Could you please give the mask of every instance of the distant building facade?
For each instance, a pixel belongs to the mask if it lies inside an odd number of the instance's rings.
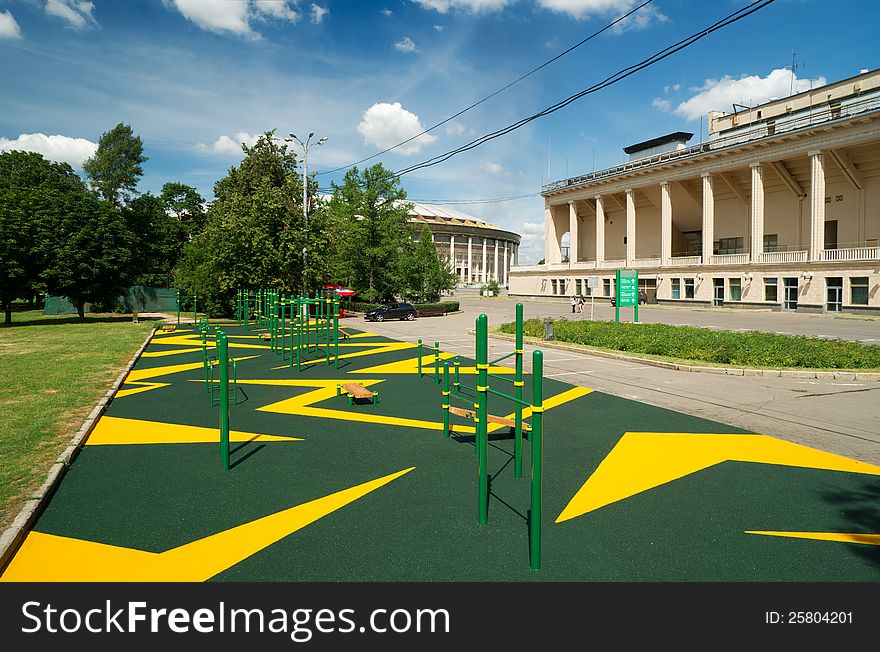
[[[431,231],[438,253],[448,261],[451,269],[457,276],[459,286],[484,285],[494,278],[503,288],[508,286],[510,269],[518,263],[518,251],[521,239],[518,234],[505,230],[462,212],[430,204],[414,203],[410,215],[410,221],[421,231],[423,225],[427,225]]]
[[[589,294],[587,278],[598,278],[595,296],[612,297],[615,269],[638,269],[641,286],[653,302],[821,312],[860,312],[880,314],[880,71],[874,71],[733,113],[709,112],[708,142],[687,146],[690,134],[679,132],[627,148],[630,161],[612,168],[544,185],[545,265],[515,267],[510,274],[510,294],[535,296]],[[564,262],[562,238],[569,233],[568,262]]]

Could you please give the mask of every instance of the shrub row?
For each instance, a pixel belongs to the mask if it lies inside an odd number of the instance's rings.
[[[804,336],[794,336],[757,332],[733,332],[691,327],[660,324],[640,324],[593,321],[575,321],[559,320],[554,322],[554,339],[561,341],[626,352],[647,354],[726,365],[771,368],[880,369],[880,347],[842,340],[829,340]],[[527,336],[544,338],[543,320],[532,319],[525,322],[523,331]],[[502,324],[501,332],[515,333],[515,324]]]

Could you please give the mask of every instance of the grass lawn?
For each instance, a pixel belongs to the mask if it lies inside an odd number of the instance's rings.
[[[69,316],[44,316],[41,311],[14,312],[12,326],[0,326],[0,531],[9,526],[28,495],[41,485],[49,468],[68,445],[73,435],[143,341],[155,322],[132,323],[130,315],[87,315],[85,323]]]
[[[643,324],[557,320],[553,323],[555,340],[613,351],[617,351],[679,362],[694,362],[706,364],[743,367],[850,370],[875,370],[880,368],[880,347],[855,342],[757,332],[735,332],[693,327],[658,324]],[[541,320],[534,319],[524,322],[524,336],[543,338],[544,326]],[[501,333],[512,334],[516,331],[513,322],[500,326]]]

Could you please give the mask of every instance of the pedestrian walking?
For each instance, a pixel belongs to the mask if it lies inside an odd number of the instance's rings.
[[[582,295],[578,296],[577,311],[579,313],[583,313],[584,309],[585,301],[585,297]]]
[[[576,313],[577,300],[576,298],[573,294],[570,299],[571,309],[572,314]]]

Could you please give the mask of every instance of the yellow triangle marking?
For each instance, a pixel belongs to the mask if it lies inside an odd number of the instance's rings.
[[[163,387],[169,386],[170,383],[161,383],[141,382],[146,380],[176,373],[204,368],[204,363],[200,362],[164,366],[145,369],[133,369],[125,379],[124,385],[135,385],[137,388],[121,389],[115,394],[114,398],[121,398]],[[259,357],[255,355],[233,358],[237,361],[241,361]]]
[[[770,531],[746,531],[745,534],[750,534],[781,537],[807,539],[812,540],[840,542],[876,546],[880,546],[880,534],[847,533],[825,532]]]
[[[107,416],[103,416],[98,422],[87,440],[86,445],[163,444],[219,443],[219,429],[211,428]],[[230,431],[230,441],[235,442],[258,441],[256,442],[273,441],[287,442],[303,440],[300,438],[279,436],[239,431]]]
[[[120,398],[144,392],[163,387],[169,386],[171,383],[156,383],[132,381],[126,381],[125,385],[136,385],[137,387],[129,389],[119,389],[114,396],[114,398]]]
[[[570,389],[548,398],[543,401],[543,407],[545,411],[589,394],[595,390],[583,387],[574,387]],[[501,424],[490,424],[487,428],[487,432],[493,432],[499,429],[508,427]],[[532,416],[532,409],[524,407],[522,411],[522,418],[525,419]],[[505,416],[508,419],[515,419],[515,411]]]
[[[723,462],[732,461],[772,464],[876,475],[880,475],[880,467],[763,435],[703,434],[641,432],[627,432],[620,440],[571,500],[555,521],[560,523]]]
[[[339,347],[369,347],[363,350],[352,353],[344,354],[339,356],[339,360],[391,352],[415,347],[414,344],[403,342],[384,342],[382,343],[340,343]],[[309,365],[327,362],[326,354],[313,359],[303,361],[301,365]],[[274,367],[271,370],[277,370],[290,367],[289,363],[287,364]],[[330,355],[330,361],[335,360],[335,356]],[[321,343],[320,347],[323,349],[325,345]],[[361,370],[351,373],[361,373]]]
[[[31,531],[0,579],[4,582],[64,581],[79,582],[190,582],[205,581],[282,539],[413,470],[415,466],[255,520],[161,553],[156,553]]]

